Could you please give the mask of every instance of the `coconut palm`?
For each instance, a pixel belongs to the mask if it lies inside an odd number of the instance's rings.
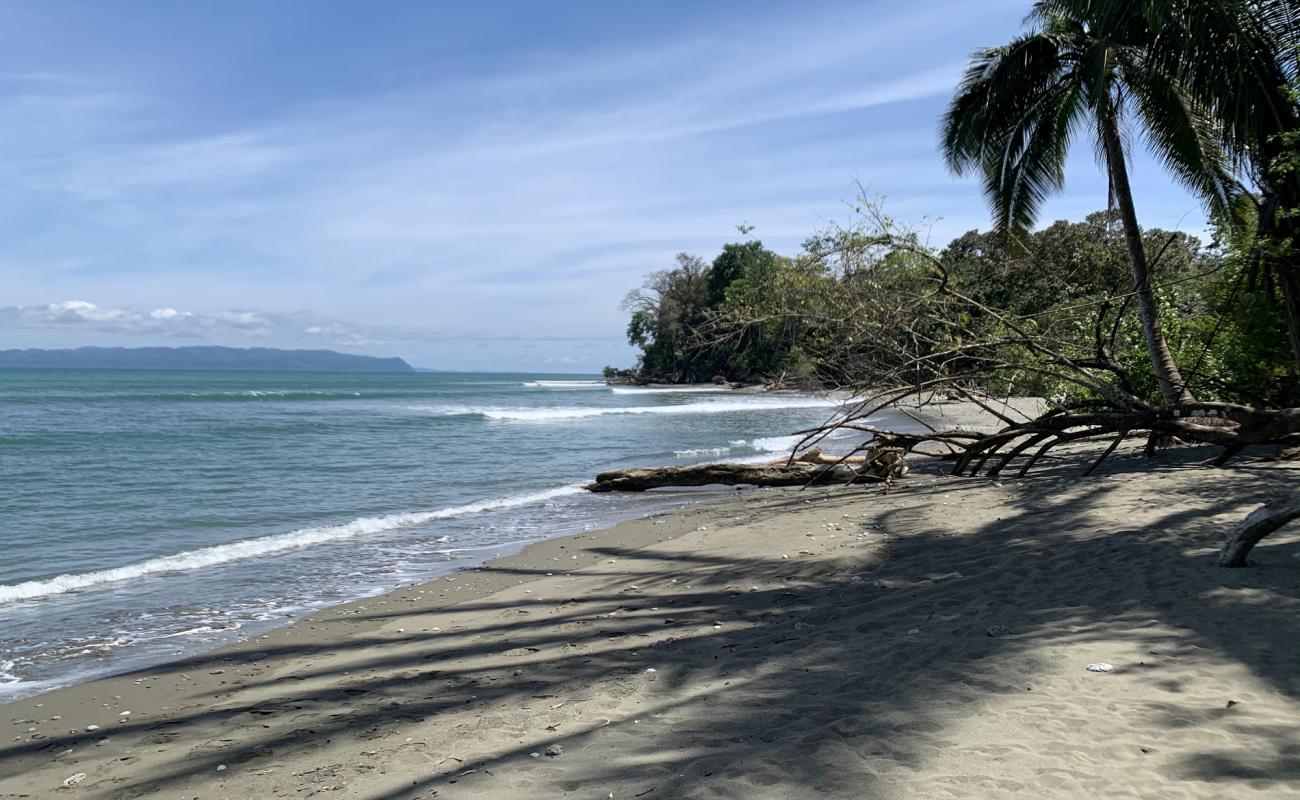
[[[1151,28],[1140,14],[1111,12],[1108,2],[1059,3],[1037,2],[1028,20],[1031,30],[1006,45],[977,52],[943,120],[942,145],[950,167],[959,173],[979,172],[992,207],[995,225],[1015,237],[1031,228],[1047,195],[1063,187],[1065,162],[1071,143],[1079,133],[1090,133],[1108,173],[1111,191],[1124,232],[1135,296],[1156,380],[1166,405],[1193,400],[1163,335],[1133,200],[1126,161],[1124,132],[1132,119],[1150,146],[1175,176],[1205,200],[1213,213],[1228,215],[1240,194],[1217,130],[1201,104],[1151,54]]]
[[[1279,287],[1285,301],[1289,337],[1296,371],[1300,372],[1300,217],[1291,211],[1300,208],[1300,168],[1295,155],[1300,136],[1300,0],[1044,0],[1039,7],[1065,17],[1090,20],[1094,30],[1146,30],[1146,64],[1173,78],[1216,123],[1218,137],[1231,159],[1233,169],[1253,185],[1259,247],[1254,265],[1269,270],[1269,283]]]
[[[1147,5],[1173,7],[1162,28],[1152,52],[1172,70],[1178,70],[1182,82],[1212,113],[1221,125],[1223,141],[1255,188],[1260,258],[1254,264],[1266,268],[1270,284],[1278,286],[1284,299],[1295,372],[1300,372],[1300,214],[1300,168],[1295,155],[1300,139],[1300,3],[1295,0],[1144,0]],[[1122,5],[1124,0],[1105,0],[1112,5]]]

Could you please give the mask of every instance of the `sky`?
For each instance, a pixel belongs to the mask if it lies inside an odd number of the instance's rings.
[[[320,348],[405,358],[417,367],[586,373],[634,363],[619,305],[624,294],[683,250],[709,259],[746,224],[768,247],[792,255],[807,235],[846,214],[860,183],[895,218],[923,226],[936,246],[990,220],[975,178],[949,175],[937,148],[938,120],[972,51],[1008,40],[1019,31],[1029,0],[729,2],[397,2],[138,2],[9,2],[0,10],[0,348],[209,344]],[[1200,233],[1205,225],[1200,205],[1137,151],[1132,178],[1141,224]],[[1091,147],[1083,142],[1071,156],[1065,191],[1047,205],[1041,222],[1080,217],[1107,204],[1106,187]]]

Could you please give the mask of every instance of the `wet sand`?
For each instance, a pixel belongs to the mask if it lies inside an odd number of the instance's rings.
[[[1286,529],[1257,547],[1252,568],[1226,571],[1213,563],[1225,529],[1255,506],[1300,482],[1300,466],[1248,460],[1228,471],[1193,465],[1210,452],[1184,449],[1151,463],[1123,450],[1094,478],[1078,478],[1088,453],[1065,456],[1024,479],[951,478],[922,465],[887,496],[878,488],[741,491],[735,497],[595,532],[542,542],[477,569],[336,608],[241,644],[169,665],[64,689],[3,706],[7,735],[0,745],[0,798],[509,798],[617,798],[1277,797],[1300,794],[1300,530]],[[1103,661],[1114,671],[1089,672],[1086,665]]]

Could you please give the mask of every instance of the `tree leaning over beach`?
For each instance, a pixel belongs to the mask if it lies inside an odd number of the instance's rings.
[[[1151,30],[1140,15],[1111,13],[1106,3],[1038,2],[1029,16],[1031,30],[1006,45],[977,52],[943,120],[942,147],[949,166],[959,173],[979,172],[992,207],[995,226],[1014,241],[1029,232],[1046,197],[1064,186],[1064,167],[1071,143],[1081,131],[1091,128],[1124,232],[1135,297],[1154,374],[1165,404],[1174,405],[1193,400],[1164,336],[1129,180],[1123,132],[1130,119],[1137,118],[1147,141],[1176,176],[1205,199],[1213,215],[1229,217],[1241,192],[1231,173],[1229,160],[1206,109],[1157,61],[1150,58]]]
[[[1253,247],[1251,276],[1261,284],[1278,290],[1284,302],[1293,373],[1300,373],[1300,158],[1295,154],[1300,146],[1300,2],[1293,0],[1056,0],[1051,5],[1066,12],[1091,8],[1113,19],[1126,19],[1151,31],[1147,57],[1154,68],[1176,79],[1180,87],[1214,119],[1214,131],[1231,159],[1231,166],[1253,190],[1243,198],[1251,201]]]

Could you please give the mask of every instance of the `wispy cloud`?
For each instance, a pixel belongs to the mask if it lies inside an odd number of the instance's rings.
[[[473,67],[439,61],[436,46],[411,49],[398,71],[365,74],[366,87],[312,83],[311,92],[250,84],[216,97],[197,89],[216,71],[233,69],[228,51],[204,38],[204,26],[180,26],[171,74],[130,77],[66,50],[57,62],[14,63],[0,77],[0,168],[0,299],[29,331],[81,331],[137,337],[242,336],[261,340],[411,347],[428,361],[449,356],[445,336],[501,343],[503,337],[600,340],[609,361],[628,361],[618,300],[645,272],[666,265],[679,249],[709,254],[748,220],[768,244],[788,251],[841,208],[858,178],[911,214],[944,216],[934,236],[953,235],[986,219],[975,184],[954,182],[935,153],[935,120],[969,50],[1007,38],[1023,12],[1019,0],[971,4],[919,0],[914,4],[810,3],[794,7],[738,5],[732,16],[683,5],[678,24],[642,34],[630,26],[611,39],[516,36],[483,19],[485,53]],[[286,25],[283,56],[267,55],[271,85],[278,67],[308,74],[333,55],[379,56],[355,50],[344,27],[334,31],[347,48],[294,49],[302,32]],[[122,315],[72,309],[49,311],[56,297],[89,297]],[[260,322],[242,330],[219,315],[251,307]],[[1196,204],[1166,193],[1167,215]],[[491,356],[525,360],[503,345]],[[175,307],[175,318],[154,319],[152,312]],[[1093,193],[1104,204],[1104,182]]]
[[[44,305],[0,307],[0,327],[13,329],[70,328],[111,333],[121,333],[180,338],[205,338],[213,335],[234,334],[248,338],[266,337],[288,323],[286,319],[246,310],[226,310],[202,313],[183,311],[167,306],[146,310],[104,307],[84,300],[68,300]]]
[[[523,345],[557,350],[557,354],[531,354],[535,365],[594,367],[605,364],[596,355],[572,356],[570,349],[599,349],[599,341],[571,336],[469,335],[429,326],[369,325],[326,317],[308,312],[275,312],[262,310],[232,309],[201,312],[180,310],[169,305],[150,309],[102,306],[85,300],[69,300],[54,303],[22,306],[0,306],[0,332],[30,331],[91,332],[104,335],[119,343],[221,344],[239,346],[321,347],[350,350],[373,349],[396,353],[405,347],[461,347],[469,344],[493,350],[516,351]]]

